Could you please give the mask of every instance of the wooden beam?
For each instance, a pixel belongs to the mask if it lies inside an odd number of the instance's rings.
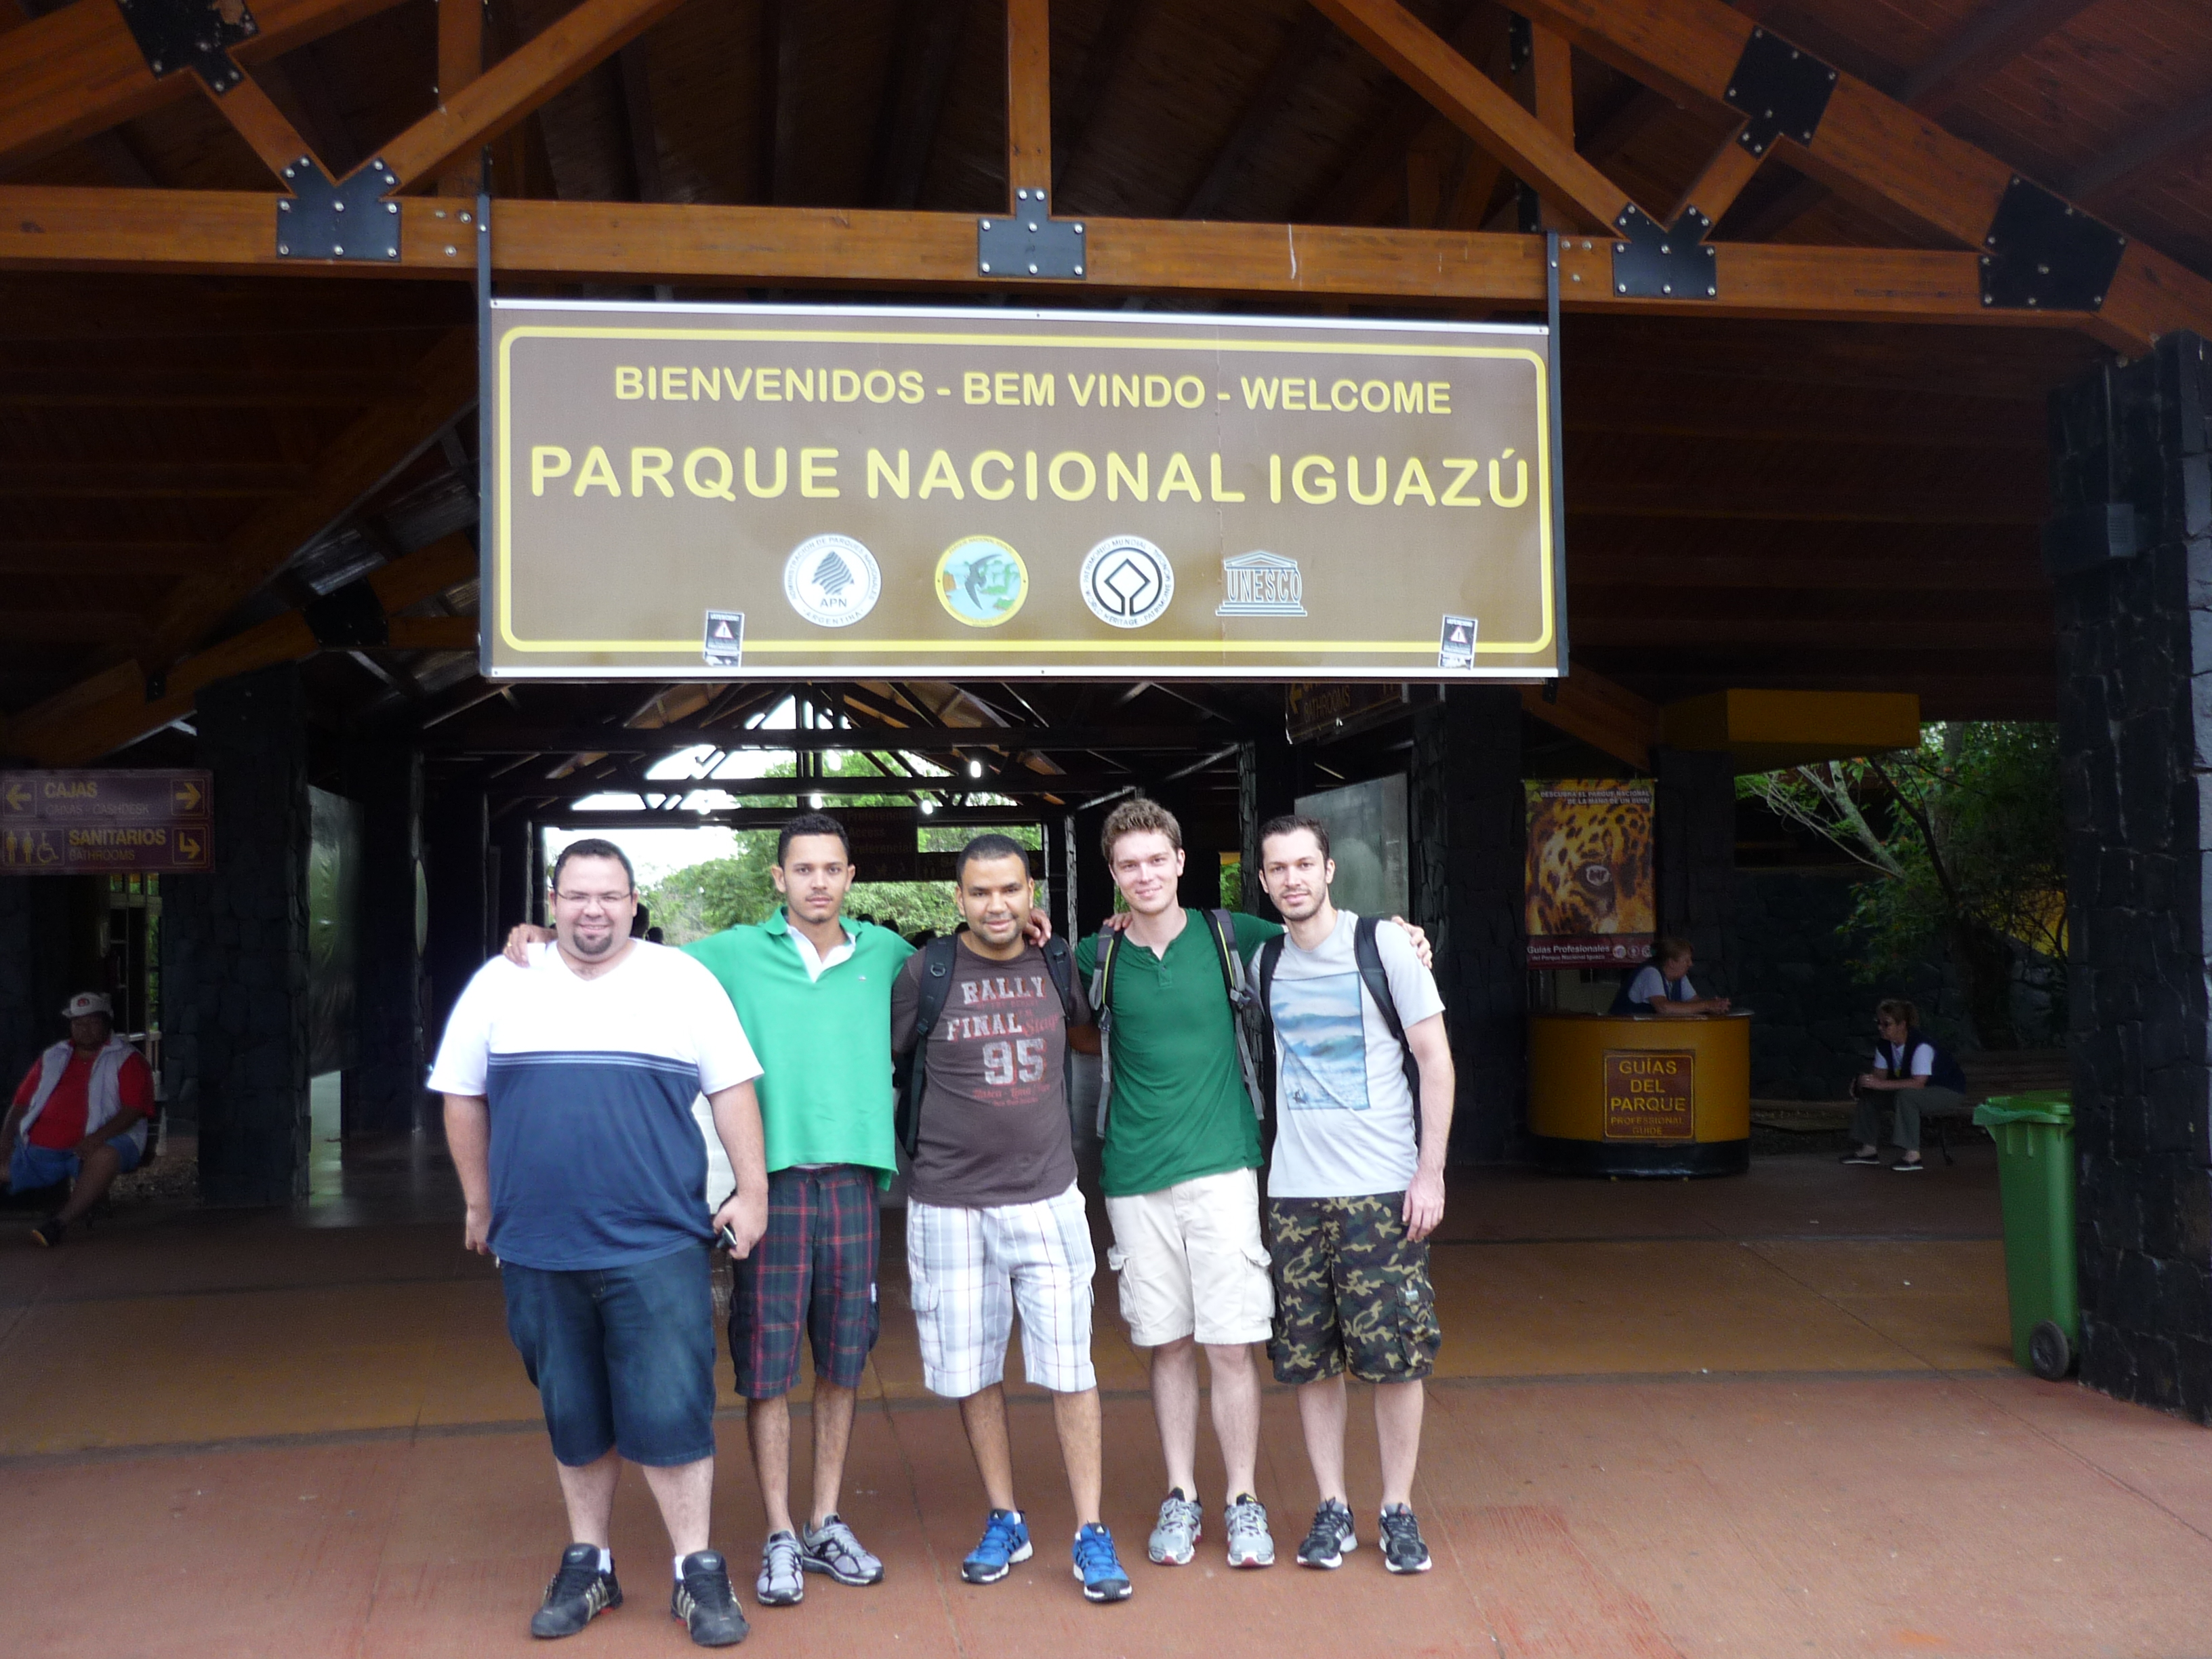
[[[10,720],[0,736],[0,748],[52,765],[87,763],[141,739],[191,712],[197,691],[225,678],[314,654],[322,648],[305,619],[296,611],[270,618],[179,663],[167,674],[160,696],[149,696],[146,680],[136,663],[122,663]],[[366,579],[388,612],[416,603],[475,577],[478,555],[466,537],[455,533],[381,567]],[[391,621],[393,649],[474,649],[475,618],[393,617]],[[465,634],[466,645],[450,643]]]
[[[1650,770],[1650,749],[1659,732],[1660,707],[1577,663],[1549,686],[1523,687],[1522,693],[1522,708],[1529,715],[1639,769]]]
[[[1529,51],[1521,75],[1524,103],[1541,125],[1571,149],[1576,142],[1571,45],[1564,36],[1549,28],[1532,23],[1529,27]],[[1569,230],[1580,228],[1577,216],[1563,209],[1553,194],[1543,190],[1539,180],[1523,179],[1538,194],[1538,210],[1534,227],[1522,221],[1516,228]]]
[[[1186,199],[1181,217],[1194,219],[1208,218],[1218,211],[1244,166],[1282,112],[1290,98],[1311,73],[1334,37],[1331,21],[1316,9],[1308,9],[1299,14],[1204,174]]]
[[[1628,196],[1576,152],[1573,148],[1394,0],[1312,0],[1325,14],[1470,137],[1588,228],[1607,230],[1629,203]]]
[[[1732,132],[1682,194],[1664,222],[1673,227],[1690,208],[1695,207],[1716,228],[1758,170],[1764,158],[1751,153]]]
[[[884,208],[912,209],[920,202],[965,17],[959,0],[906,0],[890,72],[890,87],[879,106],[870,179],[870,199]]]
[[[586,0],[467,86],[442,93],[439,108],[380,149],[377,154],[405,190],[431,177],[441,168],[500,136],[675,9],[681,0]]]
[[[504,199],[494,209],[493,266],[504,280],[991,289],[975,271],[975,221],[965,215]],[[1543,299],[1543,240],[1534,236],[1343,227],[1111,219],[1090,221],[1090,281],[1035,285],[1055,303],[1118,290],[1389,300],[1443,307],[1468,301],[1533,307]],[[0,267],[472,279],[474,244],[444,198],[404,201],[402,258],[386,265],[279,259],[271,244],[268,193],[112,191],[0,185]],[[1885,319],[2085,330],[2118,346],[2132,337],[2081,313],[1989,313],[1980,303],[1977,258],[1966,252],[1719,244],[1720,299],[1705,301],[1626,298],[1612,292],[1610,242],[1577,237],[1563,252],[1563,302],[1569,309],[1669,312],[1692,318]]]
[[[196,95],[199,77],[187,70],[155,78],[117,5],[94,3],[68,5],[0,36],[0,170],[9,170],[161,106]],[[241,64],[268,61],[398,3],[398,0],[261,0],[252,8],[259,32],[234,52]]]
[[[1049,191],[1053,179],[1051,119],[1048,0],[1006,0],[1006,118],[1008,204],[1011,209],[1015,190]]]
[[[2203,147],[2212,129],[2212,92],[2194,99],[2137,131],[2133,136],[2078,168],[2068,179],[2063,192],[2078,201],[2087,201],[2108,193],[2161,162],[2185,158],[2184,152]]]
[[[433,93],[441,100],[465,89],[483,74],[484,56],[484,0],[437,0],[437,81]],[[475,196],[479,180],[469,158],[462,156],[440,172],[437,193],[448,197]]]
[[[287,170],[307,160],[328,176],[331,172],[252,75],[247,73],[223,93],[216,93],[194,76],[212,106],[281,183],[287,176]]]
[[[1841,73],[1809,150],[1781,137],[1790,162],[1824,183],[1869,191],[1965,246],[1978,248],[2016,170],[1849,73]],[[1753,26],[1748,17],[1717,0],[1515,0],[1528,14],[1560,29],[1578,44],[1666,90],[1681,89],[1719,106]],[[2212,335],[2212,282],[2139,240],[2130,240],[2106,295],[2099,332],[2116,339],[2146,342],[2178,327]]]
[[[2095,3],[2095,0],[1995,0],[1978,11],[1963,28],[1911,72],[1895,92],[1899,102],[1929,115],[1939,114],[1995,72]]]

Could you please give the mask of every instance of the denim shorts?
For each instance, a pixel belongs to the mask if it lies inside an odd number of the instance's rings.
[[[81,1161],[73,1150],[36,1146],[20,1139],[10,1157],[9,1172],[11,1189],[23,1193],[54,1186],[76,1178],[81,1172]],[[143,1150],[132,1135],[122,1135],[107,1143],[118,1153],[120,1174],[133,1171],[143,1159]]]
[[[505,1261],[501,1268],[511,1337],[539,1395],[554,1455],[564,1466],[579,1467],[596,1462],[611,1449],[640,1465],[675,1468],[713,1455],[715,1338],[708,1248],[690,1244],[670,1255],[609,1268],[552,1271]]]

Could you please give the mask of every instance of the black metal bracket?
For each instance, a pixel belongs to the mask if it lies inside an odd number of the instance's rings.
[[[258,26],[243,0],[116,0],[122,16],[143,56],[149,70],[157,79],[188,69],[197,71],[213,92],[224,93],[243,78],[243,73],[228,55],[228,49],[258,34]]]
[[[1778,136],[1788,136],[1803,147],[1810,148],[1838,76],[1836,69],[1759,27],[1755,26],[1726,88],[1725,102],[1747,118],[1737,141],[1753,155],[1763,157]]]
[[[1616,218],[1612,271],[1617,296],[1703,300],[1717,297],[1717,276],[1715,250],[1703,240],[1712,222],[1695,207],[1686,209],[1673,228],[1662,226],[1632,203]]]
[[[331,649],[356,649],[383,646],[389,642],[388,617],[380,600],[366,577],[345,584],[302,606],[301,614],[319,645]]]
[[[2011,179],[1984,238],[1980,265],[1981,299],[1985,307],[2001,309],[2053,309],[2096,311],[2101,307],[2127,242],[2125,236],[2042,187],[2015,175]]]
[[[978,221],[977,267],[979,275],[1006,278],[1085,279],[1086,262],[1085,223],[1051,220],[1046,190],[1017,190],[1015,216],[984,217]]]
[[[398,203],[383,198],[399,181],[380,159],[374,160],[342,181],[332,183],[312,157],[303,155],[283,169],[283,179],[295,193],[276,200],[276,249],[280,258],[303,259],[339,259],[380,263],[399,258],[402,220]]]

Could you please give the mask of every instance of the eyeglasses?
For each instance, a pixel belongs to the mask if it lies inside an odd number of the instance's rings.
[[[596,902],[606,907],[614,907],[631,898],[632,890],[626,890],[617,892],[588,893],[568,891],[556,891],[555,897],[562,903],[580,907]]]

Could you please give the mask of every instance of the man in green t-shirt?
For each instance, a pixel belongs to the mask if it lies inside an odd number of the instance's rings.
[[[1092,998],[1105,1029],[1107,1082],[1102,1183],[1115,1240],[1108,1261],[1120,1276],[1120,1306],[1134,1345],[1151,1350],[1152,1390],[1170,1489],[1147,1547],[1155,1564],[1188,1565],[1203,1528],[1195,1478],[1199,1347],[1206,1348],[1212,1380],[1212,1416],[1225,1465],[1227,1555],[1232,1567],[1265,1567],[1274,1560],[1266,1511],[1254,1493],[1259,1425],[1259,1379],[1249,1345],[1270,1338],[1273,1304],[1255,1172],[1263,1162],[1258,1108],[1240,1049],[1225,943],[1240,963],[1284,929],[1245,914],[1228,917],[1233,939],[1219,940],[1212,918],[1177,902],[1185,857],[1178,821],[1158,802],[1133,797],[1109,813],[1101,833],[1105,861],[1131,913]],[[1094,980],[1107,956],[1103,933],[1085,939],[1075,951],[1079,971]],[[1074,1046],[1096,1051],[1097,1026],[1073,1032]]]

